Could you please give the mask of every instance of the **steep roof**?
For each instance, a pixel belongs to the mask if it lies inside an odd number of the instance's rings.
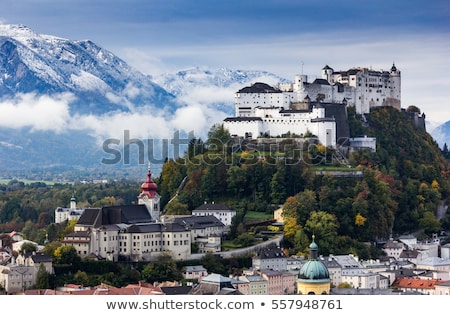
[[[223,276],[219,274],[212,273],[202,279],[200,283],[192,288],[192,290],[188,293],[191,295],[242,295],[242,293],[233,287],[232,283],[232,279]]]
[[[206,216],[195,216],[183,217],[175,218],[173,222],[180,225],[181,226],[185,227],[185,229],[203,229],[207,227],[224,227],[224,223],[223,223],[213,215],[208,215]]]
[[[258,117],[228,117],[223,120],[225,121],[262,121],[262,118]]]
[[[229,212],[235,211],[224,204],[210,203],[205,203],[199,206],[195,209],[192,211],[231,211]]]
[[[259,251],[258,255],[257,257],[261,259],[271,259],[280,258],[287,259],[287,258],[284,253],[280,247],[268,247],[270,248],[265,248]]]
[[[35,264],[38,264],[42,262],[42,263],[47,262],[51,262],[54,260],[51,257],[46,254],[42,252],[40,252],[32,255],[31,258]]]
[[[313,84],[326,85],[330,85],[328,81],[325,79],[316,79],[311,83]]]
[[[411,288],[412,289],[435,289],[435,285],[438,284],[446,282],[444,281],[446,280],[425,279],[402,278],[401,278],[396,278],[392,284],[391,287]]]
[[[265,83],[264,83],[259,82],[255,83],[249,87],[245,87],[238,91],[238,93],[281,93],[281,90],[275,88]]]
[[[97,227],[108,225],[124,223],[127,224],[143,223],[147,223],[154,222],[146,206],[144,205],[124,205],[122,206],[112,206],[100,208],[89,208],[85,210],[78,220],[77,225],[81,225]]]
[[[192,286],[173,286],[171,287],[160,287],[161,291],[166,295],[187,295],[192,290]]]

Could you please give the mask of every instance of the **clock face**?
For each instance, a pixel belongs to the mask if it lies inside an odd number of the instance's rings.
[[[148,196],[146,195],[145,195],[141,198],[145,201],[149,200],[148,199]]]

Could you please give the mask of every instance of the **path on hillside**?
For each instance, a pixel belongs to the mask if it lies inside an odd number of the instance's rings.
[[[177,190],[173,197],[168,201],[163,210],[163,212],[164,214],[167,207],[174,199],[178,197],[179,194],[183,188],[188,179],[188,176],[185,176],[177,189]]]

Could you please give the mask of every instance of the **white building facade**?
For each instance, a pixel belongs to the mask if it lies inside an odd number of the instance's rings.
[[[70,205],[68,208],[60,207],[56,208],[54,213],[55,217],[55,223],[61,223],[67,221],[78,220],[81,215],[84,211],[84,208],[77,207],[76,203],[76,199],[73,195],[70,201]]]
[[[205,203],[201,205],[192,211],[192,216],[208,216],[212,215],[222,222],[226,227],[230,227],[232,223],[232,219],[236,216],[236,210],[230,208],[223,204],[209,203]]]
[[[401,110],[401,74],[394,63],[389,71],[376,71],[365,68],[355,68],[345,71],[336,72],[330,66],[325,66],[322,70],[322,78],[316,79],[310,84],[306,75],[296,75],[294,81],[289,83],[280,83],[276,88],[263,83],[257,83],[239,90],[235,95],[235,117],[229,117],[224,120],[224,127],[228,129],[231,135],[247,138],[255,138],[263,136],[277,137],[289,134],[301,135],[314,134],[322,145],[336,147],[336,122],[333,116],[327,117],[324,107],[328,104],[343,104],[347,106],[354,107],[357,114],[368,114],[371,108],[379,106],[391,106]]]

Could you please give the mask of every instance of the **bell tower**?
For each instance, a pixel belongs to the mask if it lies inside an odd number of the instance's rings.
[[[157,184],[153,181],[151,177],[150,163],[149,161],[148,167],[147,178],[145,182],[141,186],[141,192],[138,196],[138,204],[144,204],[147,208],[152,218],[153,219],[158,222],[160,221],[160,196],[157,192]]]

